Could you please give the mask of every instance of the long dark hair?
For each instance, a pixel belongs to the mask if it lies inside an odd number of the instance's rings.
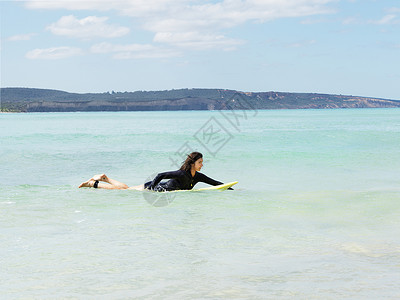
[[[203,157],[202,153],[198,152],[193,152],[187,156],[186,160],[185,160],[180,168],[180,170],[182,170],[188,172],[191,170],[191,166],[199,159]]]

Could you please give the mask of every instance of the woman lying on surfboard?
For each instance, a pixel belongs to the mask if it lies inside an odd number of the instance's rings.
[[[90,187],[106,189],[124,189],[143,190],[145,189],[157,191],[190,190],[199,182],[203,182],[214,186],[223,184],[223,183],[210,178],[199,172],[203,166],[203,155],[198,152],[193,152],[188,155],[185,161],[182,165],[179,170],[159,173],[153,180],[139,186],[129,187],[125,184],[109,178],[104,174],[96,175],[87,181],[82,183],[79,187]],[[160,181],[164,179],[171,179],[165,183]]]

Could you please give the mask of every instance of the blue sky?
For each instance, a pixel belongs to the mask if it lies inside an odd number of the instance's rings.
[[[91,92],[153,90],[161,90],[185,88],[218,88],[251,91],[313,92],[377,97],[400,100],[400,0],[246,0],[205,1],[187,0],[150,0],[98,1],[53,0],[43,1],[1,1],[1,87],[28,87],[57,89],[72,92]]]

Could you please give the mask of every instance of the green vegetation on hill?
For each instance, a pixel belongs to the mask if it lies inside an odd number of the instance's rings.
[[[231,90],[217,89],[186,89],[158,91],[115,92],[78,94],[55,90],[24,88],[1,88],[0,110],[4,112],[58,112],[85,111],[141,111],[164,110],[209,110],[232,109],[301,109],[348,108],[381,107],[400,107],[400,101],[352,96],[306,93],[261,92],[257,93],[248,93]]]

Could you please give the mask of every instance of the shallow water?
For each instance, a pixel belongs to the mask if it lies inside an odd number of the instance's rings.
[[[2,299],[116,299],[137,298],[160,299],[332,299],[399,298],[400,272],[400,109],[359,109],[355,110],[311,110],[247,112],[237,119],[215,112],[56,113],[31,114],[0,114],[0,214],[0,268]],[[205,154],[204,174],[221,181],[239,181],[234,191],[176,193],[168,197],[135,191],[113,191],[76,188],[79,183],[100,172],[131,185],[141,184],[157,172],[176,169],[174,161],[181,162],[183,152],[189,149],[201,151]],[[158,206],[151,205],[156,198]]]

